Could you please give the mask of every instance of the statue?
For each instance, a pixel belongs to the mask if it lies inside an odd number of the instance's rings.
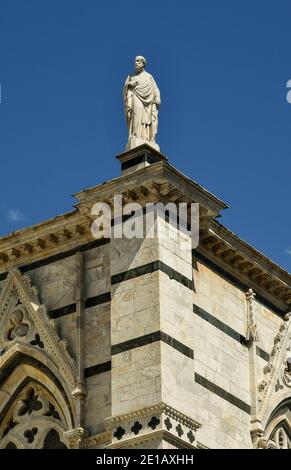
[[[159,145],[155,142],[158,126],[158,111],[160,104],[160,92],[152,75],[145,71],[146,59],[140,55],[135,58],[135,74],[128,77],[125,83],[123,92],[126,118],[129,136],[126,149],[129,150],[142,144],[147,143],[159,151]]]

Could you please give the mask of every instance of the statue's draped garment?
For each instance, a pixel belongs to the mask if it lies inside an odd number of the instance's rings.
[[[155,138],[157,133],[158,123],[158,107],[160,103],[160,93],[158,88],[152,75],[143,70],[141,73],[128,77],[124,86],[124,100],[129,136],[129,141],[133,138],[141,139],[146,141],[155,142]],[[130,81],[138,82],[134,87],[128,86]]]

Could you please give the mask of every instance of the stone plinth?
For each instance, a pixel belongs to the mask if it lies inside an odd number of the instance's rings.
[[[162,161],[167,162],[167,157],[162,154],[156,149],[152,146],[147,143],[143,143],[142,145],[133,148],[121,154],[116,157],[121,163],[121,170],[122,176],[136,171],[158,162]]]

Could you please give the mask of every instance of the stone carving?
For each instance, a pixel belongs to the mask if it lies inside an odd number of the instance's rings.
[[[125,83],[123,91],[126,119],[128,130],[128,138],[127,151],[142,144],[147,143],[159,150],[159,146],[155,143],[158,127],[158,112],[160,104],[160,92],[152,75],[145,71],[146,59],[141,56],[137,56],[135,60],[135,72],[132,76],[128,76]]]
[[[29,328],[28,324],[24,322],[24,313],[19,309],[17,309],[13,314],[10,321],[11,323],[12,328],[8,331],[8,339],[12,341],[13,340],[17,337],[23,337],[27,335]]]
[[[250,288],[246,294],[246,296],[248,313],[247,324],[246,340],[250,342],[258,342],[259,338],[257,328],[257,324],[255,312],[255,302],[254,304],[255,296],[256,295],[251,288]]]
[[[59,337],[55,320],[50,320],[45,307],[39,303],[37,289],[31,286],[31,282],[28,276],[22,275],[18,268],[10,271],[1,292],[0,301],[0,349],[2,350],[1,359],[5,360],[5,353],[16,344],[27,345],[43,352],[56,366],[73,391],[75,386],[76,364],[67,349],[67,343]]]
[[[62,436],[66,428],[66,422],[65,417],[54,398],[45,388],[38,384],[34,383],[28,383],[11,404],[0,426],[0,448],[5,448],[10,447],[12,442],[14,448],[42,448],[44,444],[45,438],[50,430],[54,430]]]
[[[285,364],[284,362],[285,367],[283,373],[283,377],[282,377],[284,385],[288,386],[286,387],[291,387],[291,339],[290,337],[289,341],[286,351]]]
[[[18,412],[18,415],[20,416],[27,415],[25,414],[31,415],[33,412],[38,411],[43,408],[43,404],[39,399],[39,394],[36,394],[35,389],[31,388],[28,392],[24,399],[20,400],[20,403],[21,407]]]
[[[148,425],[152,430],[156,429],[156,427],[160,424],[160,420],[154,416],[153,416],[149,422],[148,421]]]
[[[173,426],[170,419],[169,418],[168,416],[164,422],[165,425],[167,430],[169,431],[171,430]]]
[[[180,423],[176,426],[175,430],[176,428],[177,433],[179,436],[180,438],[184,433],[184,432],[182,428]]]
[[[65,432],[65,436],[67,439],[69,443],[70,448],[73,449],[80,449],[85,447],[86,441],[87,433],[85,429],[80,427],[81,428],[76,428]]]
[[[291,342],[291,313],[285,315],[284,320],[281,324],[278,332],[274,338],[274,343],[268,364],[263,369],[264,374],[262,379],[258,386],[258,392],[257,401],[258,407],[256,412],[252,419],[252,428],[251,432],[253,443],[255,448],[280,448],[273,439],[272,435],[268,438],[270,431],[266,432],[265,425],[270,412],[275,408],[282,399],[282,403],[291,391],[287,391],[291,386],[291,375],[289,371],[288,360],[290,351],[289,350]],[[270,424],[267,429],[270,430]],[[288,435],[290,434],[288,430]]]
[[[291,374],[291,341],[289,341],[289,344],[287,348],[286,361],[286,372],[289,374]]]
[[[192,445],[195,440],[195,437],[191,429],[187,434],[187,437],[191,443]]]
[[[274,344],[268,364],[264,368],[264,377],[258,387],[259,392],[258,397],[259,414],[258,419],[262,421],[268,409],[268,402],[270,399],[273,392],[278,393],[284,386],[291,387],[291,378],[288,369],[287,361],[288,353],[287,349],[290,343],[291,317],[291,313],[285,314],[284,321],[281,323],[278,334],[274,337]]]
[[[120,426],[116,429],[116,430],[114,434],[112,435],[115,437],[119,440],[122,438],[126,431]]]
[[[194,441],[196,441],[195,433],[202,426],[190,418],[164,403],[161,403],[150,407],[126,414],[107,419],[108,426],[108,430],[111,431],[111,442],[105,447],[112,448],[120,448],[124,446],[127,448],[132,444],[129,444],[129,439],[142,439],[142,443],[147,439],[151,439],[153,431],[162,435],[166,432],[169,437],[171,433],[171,437],[174,441],[183,440],[185,446],[192,448]]]
[[[267,439],[263,436],[264,437],[260,437],[258,441],[257,448],[260,449],[267,449]]]
[[[27,429],[23,434],[25,438],[26,439],[28,444],[30,444],[34,442],[35,436],[36,436],[38,432],[38,428],[34,427],[31,429]]]
[[[268,448],[279,449],[289,449],[291,448],[291,444],[290,429],[287,430],[285,426],[281,425],[275,429],[272,434],[268,443]]]
[[[41,341],[40,336],[40,335],[36,333],[34,339],[29,343],[34,346],[38,346],[40,349],[44,349],[44,343]]]
[[[135,435],[139,434],[140,431],[143,427],[137,420],[131,428],[131,430]]]

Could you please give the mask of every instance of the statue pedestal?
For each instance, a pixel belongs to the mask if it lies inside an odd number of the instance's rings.
[[[146,144],[153,148],[157,151],[160,152],[160,148],[158,144],[154,142],[147,141],[139,138],[133,137],[132,137],[126,145],[126,151],[128,151],[140,146],[144,144]]]
[[[116,157],[121,163],[121,171],[122,175],[132,173],[148,166],[156,163],[162,161],[167,163],[167,157],[163,155],[157,150],[147,142],[139,146],[129,150],[121,154]]]

